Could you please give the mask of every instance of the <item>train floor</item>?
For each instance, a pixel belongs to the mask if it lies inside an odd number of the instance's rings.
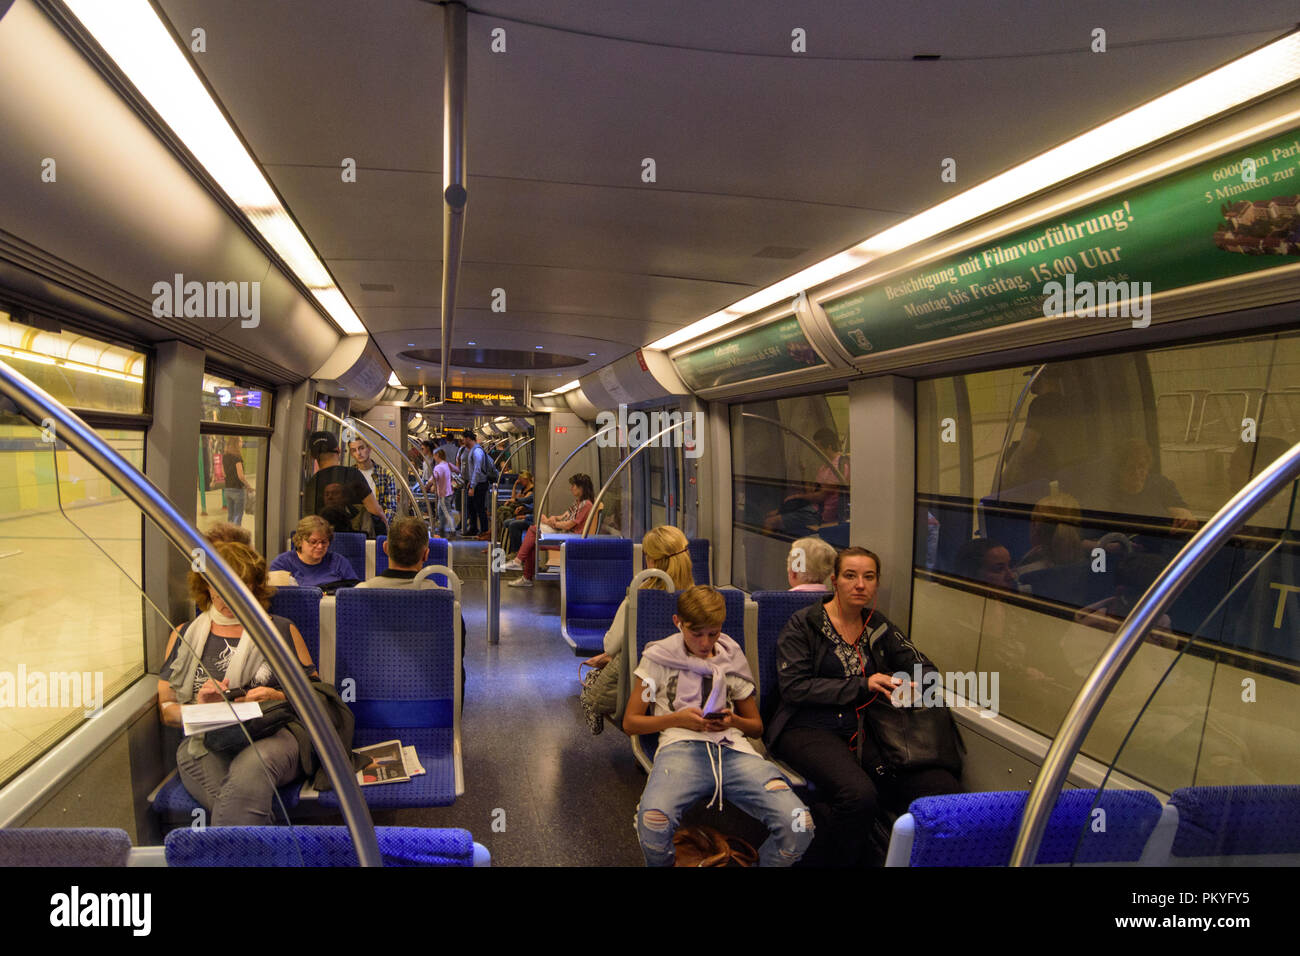
[[[462,597],[467,630],[465,657],[467,677],[462,729],[466,793],[451,807],[375,813],[376,825],[462,826],[490,850],[494,866],[644,866],[634,826],[636,809],[646,778],[634,759],[628,738],[608,722],[600,736],[589,733],[578,699],[580,660],[560,634],[558,582],[539,582],[530,590],[504,586],[515,574],[502,575],[499,644],[488,646],[486,618],[486,543],[456,541],[453,566],[464,581]],[[731,806],[721,814],[699,807],[686,815],[685,823],[708,823],[758,844],[766,834],[764,828]]]
[[[454,567],[465,582],[462,595],[467,633],[465,652],[467,678],[462,728],[466,793],[451,807],[375,813],[375,824],[463,827],[490,850],[494,866],[643,865],[634,827],[635,810],[646,778],[635,762],[627,737],[612,725],[593,737],[584,721],[578,698],[578,658],[559,633],[559,584],[540,582],[531,591],[506,587],[503,576],[499,644],[488,646],[486,618],[486,543],[454,542]]]

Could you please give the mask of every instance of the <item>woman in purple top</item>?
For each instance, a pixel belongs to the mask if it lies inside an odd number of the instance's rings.
[[[277,556],[270,565],[270,571],[287,570],[299,586],[312,586],[331,590],[342,584],[358,581],[357,573],[347,559],[328,550],[332,541],[333,531],[328,522],[316,515],[308,515],[299,522],[292,539],[295,550],[285,552]]]

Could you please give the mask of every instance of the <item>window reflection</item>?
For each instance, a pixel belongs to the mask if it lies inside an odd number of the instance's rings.
[[[733,485],[733,579],[738,586],[751,590],[787,588],[785,561],[790,543],[802,537],[819,537],[838,549],[849,545],[849,488],[848,393],[842,392],[731,406]]]

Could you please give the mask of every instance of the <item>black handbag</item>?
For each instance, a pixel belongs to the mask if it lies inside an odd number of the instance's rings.
[[[272,735],[296,719],[294,711],[288,701],[262,702],[262,716],[241,723],[206,732],[204,736],[204,746],[208,751],[233,755],[242,750],[251,741]]]
[[[935,768],[947,770],[957,777],[961,775],[963,746],[950,708],[917,706],[895,707],[889,697],[878,697],[860,712],[861,727],[874,745],[874,756],[868,746],[861,749],[864,766],[878,774]]]

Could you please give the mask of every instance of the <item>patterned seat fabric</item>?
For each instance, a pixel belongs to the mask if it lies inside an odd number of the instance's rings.
[[[215,867],[346,867],[360,865],[349,832],[342,826],[302,826],[298,827],[224,827],[174,830],[164,841],[167,864],[174,867],[210,866]],[[473,845],[470,833],[462,829],[428,829],[409,827],[376,827],[375,832],[385,866],[471,866],[473,862]]]
[[[455,690],[459,682],[454,623],[454,594],[446,590],[344,589],[337,595],[336,685],[342,688],[349,679],[357,697],[350,705],[356,717],[354,749],[394,739],[414,747],[426,773],[409,781],[368,786],[362,792],[373,808],[448,806],[455,801],[454,716]],[[321,791],[317,804],[324,809],[338,807],[337,791]]]
[[[911,804],[910,811],[915,819],[915,836],[910,866],[1003,866],[1008,865],[1028,797],[1027,791],[956,794],[921,798]],[[1104,790],[1095,808],[1096,790],[1069,790],[1062,792],[1050,816],[1037,857],[1037,864],[1068,863],[1137,862],[1162,812],[1159,800],[1147,791]]]
[[[692,571],[694,583],[698,585],[708,585],[712,583],[710,565],[710,554],[711,544],[708,538],[693,538],[688,540],[688,553],[692,563]]]
[[[320,664],[320,604],[323,597],[322,589],[314,587],[295,587],[284,586],[278,587],[271,601],[270,613],[288,618],[297,628],[302,635],[313,663]]]
[[[758,679],[760,698],[760,714],[766,724],[770,721],[779,702],[777,667],[777,642],[782,629],[795,612],[827,596],[825,592],[795,591],[759,591],[750,595],[758,609],[756,641],[757,645]]]
[[[0,867],[115,867],[126,866],[131,847],[130,837],[124,830],[112,828],[0,828]]]
[[[1192,787],[1175,790],[1169,802],[1178,810],[1179,821],[1171,852],[1176,857],[1241,856],[1300,852],[1300,785]]]
[[[565,544],[564,573],[564,618],[566,632],[582,653],[599,653],[603,648],[603,636],[612,623],[633,576],[633,544],[630,539],[614,538],[572,539]]]
[[[366,560],[365,547],[366,535],[354,532],[335,532],[329,550],[340,555],[349,561],[355,572],[354,578],[358,580],[365,580]]]

